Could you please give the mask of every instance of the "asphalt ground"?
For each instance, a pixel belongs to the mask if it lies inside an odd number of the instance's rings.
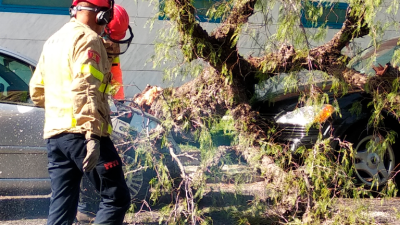
[[[46,219],[48,212],[48,208],[50,201],[49,196],[10,196],[4,197],[0,196],[0,221],[11,221],[15,220],[28,219]],[[4,224],[2,222],[0,224]]]
[[[203,209],[213,207],[239,206],[244,208],[248,207],[248,203],[255,194],[262,198],[267,198],[268,193],[263,182],[258,179],[253,179],[248,183],[239,187],[233,183],[214,178],[207,180],[207,193],[201,201],[199,207]],[[0,196],[0,225],[46,225],[50,194],[40,196]],[[373,218],[374,224],[383,224],[400,225],[400,198],[382,199],[376,198],[374,199],[363,199],[359,200],[347,199],[339,199],[337,203],[337,209],[334,213],[345,215],[349,213],[347,208],[343,210],[341,206],[353,206],[355,211],[362,206],[362,215]],[[159,221],[161,214],[156,207],[152,207],[151,211],[145,210],[131,214],[127,214],[125,218],[125,224],[130,224],[153,225],[160,224]],[[245,177],[249,177],[244,166],[236,164],[222,167],[224,175],[229,177],[244,173]],[[213,225],[230,225],[235,224],[235,221],[231,221],[226,217],[221,217],[221,213],[213,215],[208,215],[213,218]],[[194,172],[197,168],[197,164],[192,162],[185,166],[185,172],[189,174]],[[331,224],[328,222],[323,225]]]
[[[49,201],[49,197],[37,196],[24,196],[2,197],[0,195],[0,225],[45,225],[47,221],[47,216]],[[371,224],[381,224],[400,225],[400,198],[382,199],[377,198],[375,199],[364,199],[356,201],[352,199],[339,199],[338,204],[347,206],[352,205],[357,209],[361,204],[364,208],[362,214],[373,219]],[[144,210],[138,213],[130,214],[125,217],[125,224],[155,225],[159,223],[160,214],[157,210],[147,211]],[[222,218],[215,218],[214,225],[231,225],[233,221],[228,221]],[[211,198],[209,195],[202,204],[206,208],[208,200],[211,202]],[[334,213],[350,213],[341,211],[338,206],[338,210]],[[222,191],[226,193],[228,187],[224,184],[225,188]],[[214,189],[213,195],[217,195],[216,189]],[[329,221],[323,224],[329,225]]]

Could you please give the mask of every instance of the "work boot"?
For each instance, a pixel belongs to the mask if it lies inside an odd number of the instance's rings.
[[[78,210],[76,217],[76,221],[77,219],[78,224],[92,224],[94,222],[95,218],[95,216],[94,215],[89,213],[87,214],[88,213],[83,213],[79,211]]]

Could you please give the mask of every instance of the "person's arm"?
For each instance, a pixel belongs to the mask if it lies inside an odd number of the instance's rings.
[[[74,52],[73,61],[73,70],[71,90],[73,105],[73,113],[78,125],[85,127],[86,132],[85,136],[87,140],[93,138],[99,139],[104,129],[107,129],[107,125],[102,122],[106,120],[106,115],[101,115],[98,104],[98,97],[102,94],[106,94],[101,92],[100,87],[105,78],[103,71],[105,67],[104,65],[109,63],[106,55],[101,55],[102,51],[103,45],[100,39],[93,37],[89,38],[82,38],[77,41]]]
[[[122,71],[120,65],[120,60],[118,55],[117,57],[115,57],[113,61],[111,70],[112,76],[112,83],[113,87],[115,90],[113,94],[113,97],[115,100],[122,101],[125,99],[123,84]]]
[[[45,107],[45,97],[44,92],[45,94],[44,86],[44,82],[42,70],[42,66],[44,62],[43,57],[42,55],[39,60],[38,64],[32,77],[30,81],[29,88],[31,99],[35,105],[36,105],[43,108]]]
[[[112,87],[111,92],[113,99],[119,102],[121,101],[122,102],[125,98],[123,86],[122,71],[120,65],[120,60],[119,56],[120,48],[119,44],[107,39],[103,39],[105,45],[108,56],[111,66],[112,79],[111,82]]]

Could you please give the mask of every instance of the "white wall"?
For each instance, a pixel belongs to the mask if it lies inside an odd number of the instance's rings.
[[[153,31],[145,27],[146,22],[154,15],[153,8],[148,6],[149,2],[136,2],[133,0],[117,0],[116,3],[120,4],[126,8],[130,17],[130,24],[133,30],[135,36],[128,51],[121,56],[121,62],[123,73],[124,82],[127,86],[125,89],[126,97],[130,97],[144,89],[147,84],[163,86],[164,87],[172,84],[162,82],[162,71],[153,69],[151,62],[146,64],[150,57],[154,51],[154,41],[156,36],[157,30],[162,28],[165,21],[156,21]],[[24,13],[12,13],[0,12],[0,19],[4,22],[0,23],[0,46],[7,48],[20,53],[33,59],[38,60],[44,43],[49,37],[66,23],[70,20],[68,15],[57,15]]]
[[[152,31],[146,23],[156,14],[154,7],[147,1],[133,0],[116,0],[116,3],[125,7],[130,15],[130,24],[133,30],[135,36],[129,49],[121,58],[126,95],[130,97],[144,89],[147,84],[158,85],[164,87],[172,85],[177,87],[182,82],[166,83],[162,82],[162,70],[153,70],[152,63],[148,61],[154,52],[154,44],[158,31],[168,25],[168,21],[155,20]],[[70,19],[68,15],[54,15],[23,13],[0,13],[0,31],[0,46],[16,51],[36,60],[38,59],[43,45],[49,36],[55,32]],[[259,37],[254,39],[248,34],[244,33],[238,43],[240,51],[245,56],[251,54],[255,56],[263,54],[259,47],[269,35],[275,32],[277,25],[273,25],[268,28],[262,25],[263,16],[259,14],[251,16],[249,26],[258,29]],[[387,37],[391,37],[398,36],[398,27],[392,27],[386,34]],[[369,42],[369,38],[364,38],[357,40],[360,46],[366,46]],[[210,32],[216,27],[216,24],[212,24],[202,23],[206,26],[206,30]],[[334,29],[328,31],[327,40],[331,39],[338,30]],[[278,7],[272,11],[272,16],[276,19],[278,15]],[[388,17],[383,12],[378,17]],[[306,31],[313,32],[312,28]]]

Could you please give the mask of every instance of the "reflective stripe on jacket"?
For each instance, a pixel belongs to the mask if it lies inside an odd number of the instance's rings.
[[[106,136],[110,135],[112,131],[110,115],[110,110],[108,102],[108,95],[111,79],[110,66],[105,48],[101,37],[94,32],[90,27],[72,18],[72,19],[46,41],[36,69],[30,83],[30,92],[33,102],[37,105],[45,108],[45,115],[44,138],[49,138],[62,132],[79,133],[85,134],[86,138],[97,136]]]

